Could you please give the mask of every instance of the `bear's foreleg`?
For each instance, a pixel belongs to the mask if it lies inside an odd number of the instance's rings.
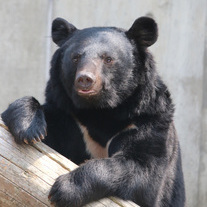
[[[113,196],[126,200],[131,200],[138,204],[142,204],[142,206],[153,206],[161,181],[167,165],[166,161],[162,153],[163,149],[159,149],[164,146],[152,142],[148,143],[142,138],[138,136],[138,131],[135,129],[130,129],[114,137],[109,147],[109,158],[97,159],[91,160],[81,166],[75,170],[67,174],[61,176],[57,179],[50,192],[49,197],[50,201],[57,207],[79,207],[96,200],[106,197]]]
[[[27,96],[17,100],[10,104],[7,110],[3,112],[1,116],[4,122],[7,126],[14,137],[16,142],[20,144],[23,143],[29,144],[40,141],[46,136],[46,131],[47,125],[45,119],[44,113],[41,106],[38,101],[34,98],[29,96]]]

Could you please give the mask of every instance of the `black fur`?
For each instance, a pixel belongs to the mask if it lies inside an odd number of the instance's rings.
[[[107,148],[107,157],[91,159],[69,174],[63,175],[58,178],[52,188],[49,195],[50,200],[55,206],[78,207],[107,196],[116,196],[127,200],[131,200],[143,207],[185,207],[185,193],[179,145],[173,122],[174,107],[168,89],[157,74],[152,56],[146,49],[157,40],[157,25],[151,18],[143,17],[136,20],[128,31],[113,27],[96,27],[79,30],[61,18],[54,20],[52,30],[53,41],[61,47],[54,54],[51,64],[50,78],[46,90],[46,103],[42,106],[32,97],[26,97],[13,102],[1,116],[11,131],[18,143],[26,142],[31,143],[39,140],[46,136],[44,142],[62,154],[78,164],[82,163],[94,156],[93,151],[88,144],[88,140],[96,143],[100,149]],[[47,137],[45,130],[47,122]]]

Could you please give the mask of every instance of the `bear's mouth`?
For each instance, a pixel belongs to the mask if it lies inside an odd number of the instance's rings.
[[[98,92],[94,90],[83,89],[79,89],[78,91],[77,89],[77,93],[79,96],[88,97],[94,96],[98,94]]]

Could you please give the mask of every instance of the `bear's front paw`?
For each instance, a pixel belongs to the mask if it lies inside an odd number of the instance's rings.
[[[23,130],[19,132],[18,136],[15,136],[15,139],[17,143],[21,143],[23,142],[27,144],[32,144],[37,142],[41,142],[47,135],[47,129],[46,131],[47,126],[45,121],[40,114],[38,115],[35,116],[37,117],[34,117],[28,128],[25,129],[27,130]]]
[[[51,189],[48,197],[52,205],[56,207],[78,207],[84,205],[82,204],[81,193],[81,186],[77,185],[79,184],[75,182],[71,175],[71,173],[60,176],[60,177],[57,178],[56,182],[54,184]]]
[[[12,103],[5,112],[2,113],[2,118],[5,123],[14,137],[16,142],[20,144],[23,143],[30,144],[41,141],[46,135],[46,127],[47,127],[43,111],[39,103],[35,98],[31,97],[26,97],[19,99]]]

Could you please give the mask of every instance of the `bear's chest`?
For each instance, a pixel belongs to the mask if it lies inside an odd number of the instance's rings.
[[[91,119],[86,122],[83,121],[83,122],[76,119],[76,121],[82,133],[83,139],[85,143],[86,147],[86,150],[90,153],[93,158],[101,158],[108,157],[108,148],[110,143],[114,136],[124,129],[127,125],[127,123],[121,123],[114,121],[116,120],[96,119]]]

